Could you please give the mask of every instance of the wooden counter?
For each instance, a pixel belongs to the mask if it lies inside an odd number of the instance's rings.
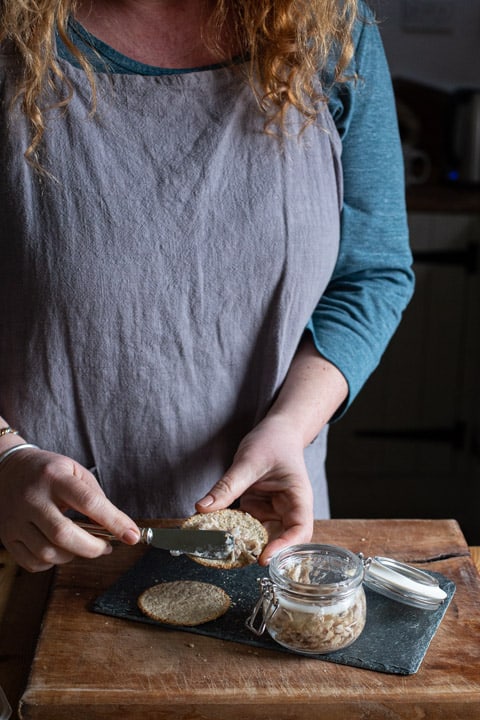
[[[473,563],[474,563],[479,573],[480,573],[480,547],[471,547],[469,548]]]
[[[287,720],[338,720],[381,719],[468,720],[480,717],[480,578],[456,521],[444,520],[333,520],[316,522],[314,540],[336,544],[367,555],[388,555],[444,574],[456,583],[458,589],[417,674],[406,677],[373,672],[201,636],[165,630],[91,613],[87,610],[89,603],[137,560],[143,549],[118,547],[111,556],[92,561],[75,561],[53,573],[35,575],[17,574],[0,637],[0,682],[13,705],[20,698],[20,717],[29,720],[181,719],[186,720]],[[35,640],[40,619],[39,608],[47,601],[36,649]],[[49,576],[54,578],[46,600]]]

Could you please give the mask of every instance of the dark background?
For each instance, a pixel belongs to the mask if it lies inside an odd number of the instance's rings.
[[[480,0],[373,0],[394,82],[403,143],[427,153],[431,167],[427,181],[406,186],[409,222],[416,277],[416,293],[380,364],[346,415],[331,427],[327,466],[333,517],[457,518],[470,545],[480,542],[480,185],[452,179],[452,122],[460,92],[480,89]]]

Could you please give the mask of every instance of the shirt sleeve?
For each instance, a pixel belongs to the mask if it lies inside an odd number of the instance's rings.
[[[333,419],[337,419],[352,402],[367,379],[376,367],[399,323],[403,312],[413,293],[414,279],[408,233],[403,162],[392,83],[380,35],[372,16],[368,15],[363,21],[357,21],[353,67],[359,79],[332,87],[329,99],[329,108],[342,141],[342,163],[344,188],[339,255],[332,277],[307,326],[313,337],[317,350],[343,373],[348,383],[349,394],[345,403]]]

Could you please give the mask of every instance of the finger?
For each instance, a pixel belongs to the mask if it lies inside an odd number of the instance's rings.
[[[51,569],[54,566],[50,563],[41,562],[21,541],[4,542],[5,547],[19,566],[32,573],[41,572]]]
[[[132,546],[140,540],[140,531],[133,520],[108,500],[93,476],[89,477],[85,480],[83,476],[75,477],[74,483],[70,477],[70,482],[64,483],[58,491],[59,499],[69,507],[79,512],[89,518],[94,522],[105,528],[121,541]],[[84,545],[87,537],[98,540],[75,526],[74,538]]]
[[[269,521],[272,521],[278,519],[279,513],[274,510],[272,506],[272,495],[260,496],[247,494],[242,496],[240,499],[240,509],[252,515],[265,524]]]
[[[196,503],[196,509],[200,512],[209,512],[226,508],[241,495],[246,490],[258,480],[259,475],[252,463],[242,460],[236,460],[223,476],[212,488],[207,495]]]
[[[283,529],[289,529],[295,527],[303,527],[305,536],[313,532],[312,506],[314,501],[310,499],[308,487],[303,489],[299,486],[296,490],[290,487],[288,491],[258,494],[254,492],[248,492],[243,495],[240,501],[240,509],[253,515],[263,523],[269,532],[269,537],[279,536]]]
[[[311,539],[313,531],[313,525],[310,531],[306,525],[295,525],[282,532],[280,536],[267,543],[258,559],[258,563],[264,566],[269,564],[273,556],[283,549],[289,546],[299,544],[309,543]]]
[[[20,539],[37,558],[44,562],[57,565],[69,562],[73,557],[78,556],[92,559],[110,553],[112,549],[109,542],[104,539],[98,538],[83,531],[71,520],[63,515],[55,506],[51,506],[46,513],[33,513],[32,521],[22,527],[20,531]]]
[[[283,530],[283,526],[280,520],[264,520],[262,522],[266,530],[267,530],[268,536],[270,542],[277,538],[281,536]]]
[[[14,540],[5,544],[7,548],[12,554],[18,563],[30,572],[39,572],[47,570],[56,565],[64,564],[70,562],[75,555],[58,547],[53,546],[38,528],[30,523],[26,523],[22,528],[21,533],[21,539]]]
[[[259,558],[260,565],[268,564],[272,556],[286,546],[310,542],[313,532],[313,520],[311,510],[308,505],[295,507],[294,502],[290,501],[283,513],[278,511],[278,507],[272,507],[272,499],[253,496],[242,497],[240,505],[241,509],[251,514],[261,521],[268,533],[269,541]],[[279,505],[284,506],[283,500]]]

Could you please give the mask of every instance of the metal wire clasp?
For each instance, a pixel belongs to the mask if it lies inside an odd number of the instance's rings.
[[[276,587],[269,579],[264,577],[258,580],[260,588],[260,597],[255,606],[252,613],[245,622],[246,627],[257,636],[261,636],[264,632],[268,624],[278,609],[279,603],[275,593]],[[261,621],[257,629],[255,625],[255,621],[261,612]]]
[[[371,556],[365,558],[364,554],[361,552],[359,552],[358,555],[359,558],[362,562],[364,569],[367,570],[371,564],[372,562],[372,557],[369,557]]]

